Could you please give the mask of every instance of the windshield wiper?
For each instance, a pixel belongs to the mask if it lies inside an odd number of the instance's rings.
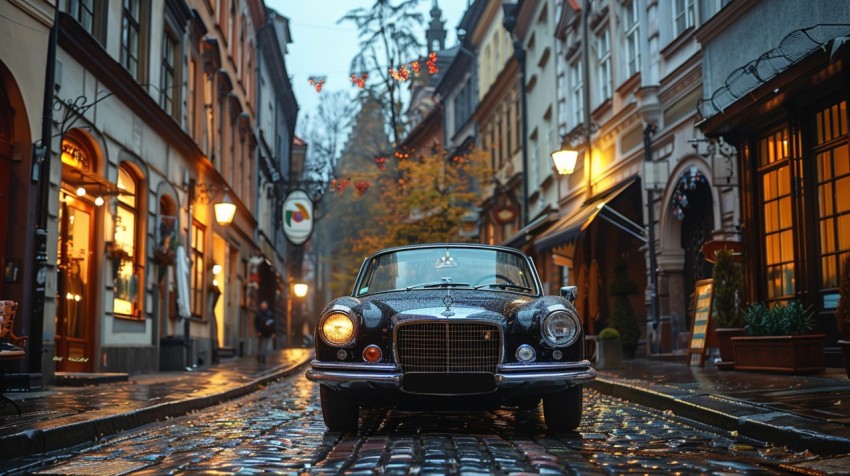
[[[511,283],[491,283],[487,284],[477,285],[474,289],[478,290],[482,288],[489,287],[497,287],[503,289],[511,289],[520,290],[528,292],[534,291],[531,288]]]
[[[413,285],[406,287],[407,291],[418,288],[428,289],[429,288],[445,288],[462,287],[466,287],[468,288],[472,286],[467,283],[457,283],[451,282],[442,281],[438,282],[432,282],[424,283]]]

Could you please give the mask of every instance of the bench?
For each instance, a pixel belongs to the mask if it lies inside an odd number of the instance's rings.
[[[17,403],[4,395],[6,388],[6,375],[5,366],[6,362],[23,360],[26,352],[22,349],[28,344],[28,336],[16,336],[14,332],[14,324],[17,308],[17,302],[6,300],[0,300],[0,406],[4,406],[10,402],[16,409],[20,416],[21,410]]]

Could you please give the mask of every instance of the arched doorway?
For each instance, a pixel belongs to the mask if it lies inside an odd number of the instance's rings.
[[[710,263],[705,260],[702,250],[704,243],[711,240],[714,227],[713,201],[710,186],[706,177],[695,165],[686,170],[678,179],[672,195],[670,204],[672,217],[681,223],[680,244],[684,252],[683,275],[683,285],[685,291],[681,297],[685,302],[681,304],[690,316],[695,284],[698,280],[711,277],[712,267]]]
[[[57,259],[58,282],[57,289],[57,312],[55,318],[56,371],[91,372],[94,367],[95,320],[97,297],[95,290],[96,270],[100,269],[95,248],[97,241],[95,237],[96,208],[104,203],[103,197],[96,192],[101,184],[96,180],[95,165],[97,153],[85,134],[73,130],[63,138],[61,151],[62,183],[59,194],[59,229]]]

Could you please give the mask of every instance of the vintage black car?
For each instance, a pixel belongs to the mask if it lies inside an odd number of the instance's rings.
[[[336,298],[322,312],[315,334],[316,357],[306,378],[319,383],[323,417],[328,428],[334,431],[355,431],[360,407],[396,406],[402,409],[452,410],[491,410],[507,404],[526,410],[537,407],[542,399],[544,418],[550,432],[572,431],[579,425],[582,411],[582,384],[594,380],[596,373],[582,354],[584,341],[580,319],[571,302],[575,294],[574,286],[561,289],[562,296],[545,296],[532,260],[513,248],[467,244],[429,244],[393,248],[377,252],[363,262],[351,296]]]

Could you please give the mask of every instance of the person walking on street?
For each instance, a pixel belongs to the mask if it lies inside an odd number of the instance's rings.
[[[257,359],[261,364],[266,362],[267,355],[270,350],[271,340],[274,334],[275,326],[275,318],[271,310],[269,309],[267,301],[260,302],[260,309],[255,316],[254,323],[258,338],[258,344]]]

